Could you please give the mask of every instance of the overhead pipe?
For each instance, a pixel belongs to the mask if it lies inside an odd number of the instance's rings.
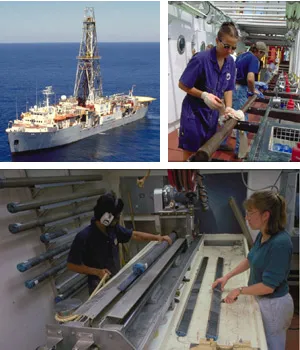
[[[187,160],[191,162],[202,161],[209,161],[213,154],[219,147],[222,142],[226,137],[230,135],[234,127],[237,125],[238,121],[232,118],[230,118],[224,125],[221,129],[216,132],[205,144],[198,149],[198,151]],[[249,98],[242,108],[242,112],[246,112],[251,105],[256,99],[256,95]]]
[[[228,11],[229,10],[233,10],[233,8],[236,12],[234,13],[238,13],[238,11],[245,11],[243,10],[249,11],[251,10],[256,11],[263,12],[263,10],[258,8],[242,8],[236,7],[232,8],[224,7],[219,7],[219,9]],[[285,16],[286,11],[285,8],[270,8],[272,9],[267,9],[268,12],[275,12],[277,13],[282,12]],[[232,15],[231,14],[230,11],[227,15],[228,16]],[[242,14],[241,15],[242,17]]]
[[[74,293],[78,290],[82,288],[87,286],[87,277],[85,277],[85,278],[81,280],[77,283],[72,286],[66,291],[62,293],[55,297],[54,301],[57,303],[63,300],[64,300]]]
[[[17,269],[21,272],[22,272],[26,271],[39,264],[63,252],[68,250],[71,246],[72,242],[68,242],[70,243],[65,244],[53,249],[48,250],[48,251],[21,263],[17,264]]]
[[[247,17],[252,18],[269,18],[278,17],[283,19],[286,17],[282,14],[245,14],[241,14],[236,12],[232,12],[232,13],[227,12],[227,13],[230,17],[232,16],[240,18],[242,17],[243,18]]]
[[[79,209],[81,208],[76,209],[71,212],[67,213],[66,212],[54,214],[50,216],[46,217],[41,217],[35,220],[30,221],[25,223],[19,223],[9,224],[8,228],[10,232],[14,234],[17,233],[33,228],[44,225],[51,222],[55,222],[61,220],[65,218],[70,218],[70,221],[75,216],[81,214],[89,212],[93,209],[94,205],[84,209]]]
[[[7,204],[7,208],[10,213],[15,213],[28,210],[40,208],[40,207],[57,203],[61,203],[69,201],[72,201],[69,204],[79,199],[82,200],[86,199],[87,201],[88,197],[90,197],[103,194],[107,191],[106,190],[102,188],[103,189],[95,189],[91,191],[85,192],[83,192],[73,193],[69,195],[65,195],[64,197],[48,199],[28,201],[29,202],[12,202]]]
[[[33,288],[37,285],[42,282],[46,279],[54,275],[63,269],[67,266],[67,261],[64,261],[56,266],[51,268],[47,270],[41,274],[30,280],[25,281],[25,285],[28,289],[32,289]]]
[[[80,181],[102,181],[103,176],[99,174],[97,175],[81,175],[59,176],[42,177],[20,178],[0,178],[0,189],[3,188],[27,187],[43,184],[47,184],[64,183]]]
[[[241,18],[237,20],[236,19],[236,23],[241,25],[245,25],[248,24],[254,26],[261,26],[261,22],[256,21],[258,20],[245,19]],[[284,27],[285,29],[286,25],[285,21],[281,21],[277,20],[273,21],[267,20],[270,22],[268,23],[264,23],[264,26],[269,26]]]
[[[185,10],[186,12],[204,19],[208,16],[200,10],[195,7],[187,2],[185,1],[178,2],[176,1],[174,2],[170,2],[170,4],[172,4],[181,9]]]
[[[76,229],[69,231],[71,230],[65,229],[59,230],[55,232],[49,232],[45,233],[40,236],[40,240],[44,243],[48,243],[52,240],[53,240],[62,236],[70,236],[79,232],[84,229],[87,225],[83,225],[85,226],[81,226]],[[80,216],[79,218],[81,218]]]

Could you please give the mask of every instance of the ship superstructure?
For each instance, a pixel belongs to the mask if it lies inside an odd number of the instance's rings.
[[[102,82],[100,70],[100,58],[97,45],[96,23],[93,8],[85,8],[83,24],[83,33],[79,51],[78,62],[74,91],[74,96],[68,97],[63,94],[57,104],[51,105],[50,100],[54,92],[51,85],[43,89],[44,101],[42,106],[36,105],[20,115],[20,119],[10,121],[6,130],[8,137],[11,153],[19,153],[56,147],[75,142],[87,137],[127,124],[142,118],[146,115],[150,103],[155,99],[150,97],[138,96],[133,95],[133,85],[128,94],[121,93],[110,96],[103,96],[102,89]]]

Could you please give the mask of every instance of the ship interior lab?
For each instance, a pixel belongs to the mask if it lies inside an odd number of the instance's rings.
[[[0,291],[1,308],[0,349],[49,350],[106,350],[227,349],[294,350],[299,348],[299,170],[62,170],[17,170],[0,170],[0,272],[2,280]],[[270,306],[274,316],[277,322],[270,321]]]
[[[170,162],[184,161],[251,162],[279,162],[300,161],[299,137],[300,97],[299,91],[300,83],[300,1],[168,1],[168,158]]]

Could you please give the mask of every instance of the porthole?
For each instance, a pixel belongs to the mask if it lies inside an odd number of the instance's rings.
[[[179,53],[179,54],[183,54],[185,50],[186,43],[185,39],[183,35],[180,35],[177,42],[177,49]]]

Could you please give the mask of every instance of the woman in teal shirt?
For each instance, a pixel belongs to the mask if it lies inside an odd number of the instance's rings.
[[[286,203],[283,197],[271,191],[254,192],[249,199],[245,201],[244,205],[246,210],[246,218],[251,229],[260,230],[257,236],[253,246],[248,255],[237,267],[221,278],[217,279],[211,287],[215,288],[219,282],[223,291],[225,285],[230,278],[243,272],[250,268],[250,273],[248,286],[234,289],[227,295],[224,301],[229,304],[235,302],[240,294],[251,295],[255,296],[260,307],[268,346],[268,350],[285,350],[286,332],[290,325],[293,316],[294,308],[292,297],[289,293],[288,280],[292,255],[292,244],[290,236],[284,229],[286,221]]]

